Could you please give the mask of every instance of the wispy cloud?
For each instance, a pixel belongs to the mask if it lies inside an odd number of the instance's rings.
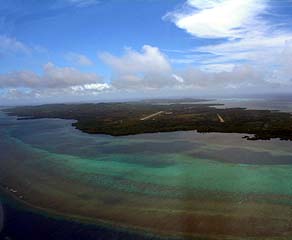
[[[82,54],[71,52],[69,52],[65,54],[65,59],[69,61],[75,65],[86,66],[94,65],[93,64],[93,62],[86,56]]]
[[[242,64],[250,64],[268,71],[274,70],[275,65],[279,65],[279,61],[282,57],[281,55],[287,44],[292,38],[292,31],[288,28],[284,28],[287,24],[284,17],[275,21],[271,17],[274,13],[271,5],[271,1],[263,0],[188,0],[182,7],[172,12],[167,13],[164,19],[172,21],[179,28],[183,29],[193,37],[196,42],[196,38],[205,39],[221,39],[221,43],[206,43],[199,47],[195,47],[191,52],[199,53],[192,59],[189,54],[181,54],[180,61],[190,62],[192,60],[203,69],[213,70],[217,72],[221,70],[231,69],[235,66]]]
[[[69,3],[77,7],[87,7],[98,4],[100,2],[97,0],[65,0]]]
[[[20,53],[28,54],[30,53],[32,49],[30,47],[23,43],[19,41],[14,38],[3,35],[0,35],[0,52],[1,54]]]

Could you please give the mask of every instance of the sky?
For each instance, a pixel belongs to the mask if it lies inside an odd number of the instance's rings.
[[[292,0],[286,0],[72,0],[1,0],[0,9],[0,105],[35,103],[93,101],[176,96],[200,97],[204,96],[279,93],[292,93]]]

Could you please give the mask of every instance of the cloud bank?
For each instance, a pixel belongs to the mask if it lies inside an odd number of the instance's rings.
[[[102,82],[102,78],[93,73],[84,73],[74,68],[70,67],[63,67],[63,68],[55,66],[53,63],[49,62],[43,66],[43,74],[39,75],[33,72],[29,71],[18,71],[0,75],[0,88],[11,88],[24,87],[36,89],[40,89],[45,88],[50,89],[64,88],[76,86],[81,86],[85,84],[94,84]]]
[[[72,67],[59,67],[50,62],[43,66],[43,74],[37,74],[31,71],[16,71],[0,75],[0,89],[2,89],[1,97],[5,99],[40,98],[51,96],[59,96],[74,95],[78,96],[83,95],[93,95],[110,88],[109,84],[105,83],[101,77],[94,73],[84,73]]]
[[[191,66],[181,69],[177,69],[172,66],[168,57],[164,54],[156,47],[145,45],[140,52],[131,49],[127,49],[125,54],[119,57],[106,53],[101,55],[102,60],[111,67],[113,73],[112,76],[112,85],[115,89],[138,90],[160,90],[164,88],[175,90],[176,89],[192,89],[196,91],[209,91],[216,90],[219,92],[228,89],[244,88],[260,86],[270,86],[275,83],[268,82],[265,77],[265,73],[258,70],[250,65],[239,65],[235,66],[229,71],[212,72],[204,71],[197,67]]]
[[[88,73],[82,72],[72,67],[59,67],[50,62],[44,65],[42,74],[37,74],[31,71],[17,71],[0,75],[0,89],[5,89],[3,97],[12,99],[31,98],[41,98],[51,96],[93,96],[97,94],[109,93],[112,97],[117,93],[135,92],[139,94],[145,94],[154,92],[163,94],[191,92],[195,95],[200,95],[206,93],[219,93],[230,92],[235,90],[242,91],[252,91],[256,89],[266,90],[279,88],[280,89],[292,89],[292,83],[291,79],[292,69],[291,60],[292,46],[292,42],[286,44],[286,48],[281,53],[281,66],[276,69],[272,69],[268,72],[259,69],[249,64],[241,64],[234,66],[230,71],[206,71],[194,66],[189,66],[184,68],[178,69],[172,66],[169,58],[159,50],[159,48],[148,45],[143,46],[140,52],[132,49],[126,49],[125,53],[121,56],[116,56],[109,53],[104,53],[99,56],[112,70],[112,77],[110,82],[105,82],[102,77],[94,73]],[[290,76],[284,81],[284,76]]]
[[[108,66],[112,74],[106,80],[98,74],[80,71],[76,67],[93,66],[93,61],[88,57],[80,53],[68,52],[64,57],[74,67],[59,67],[50,62],[44,65],[42,73],[38,74],[31,71],[17,71],[0,75],[0,88],[2,95],[15,97],[30,96],[40,97],[46,95],[72,95],[81,96],[108,93],[114,98],[117,92],[121,93],[135,92],[137,96],[155,91],[159,93],[180,92],[190,92],[195,95],[213,92],[219,93],[230,92],[288,91],[292,90],[292,32],[282,21],[273,21],[273,11],[269,0],[187,0],[184,4],[165,15],[162,20],[172,22],[174,26],[184,32],[194,43],[194,47],[190,49],[170,49],[169,52],[176,53],[177,58],[173,58],[157,47],[146,44],[139,49],[126,48],[122,55],[106,52],[99,54],[99,58]],[[16,39],[5,36],[0,36],[0,53],[30,53],[32,49]],[[97,3],[97,1],[85,0],[68,0],[72,5],[82,7]]]

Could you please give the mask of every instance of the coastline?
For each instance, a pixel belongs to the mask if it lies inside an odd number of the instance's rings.
[[[235,133],[253,135],[244,137],[247,140],[267,140],[276,139],[292,141],[292,122],[291,113],[271,110],[253,110],[245,108],[215,108],[214,105],[206,104],[181,104],[159,105],[144,103],[111,103],[89,104],[62,104],[21,107],[15,107],[2,110],[10,116],[15,116],[20,120],[54,118],[76,120],[71,125],[84,133],[93,134],[103,134],[113,136],[126,136],[150,133],[188,131],[196,131],[200,133]]]

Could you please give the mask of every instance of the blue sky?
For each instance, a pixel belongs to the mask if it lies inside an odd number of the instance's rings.
[[[0,8],[0,103],[36,103],[60,101],[70,101],[107,99],[158,96],[176,96],[214,94],[280,92],[289,92],[292,88],[292,0],[113,0],[24,0],[2,0]]]

